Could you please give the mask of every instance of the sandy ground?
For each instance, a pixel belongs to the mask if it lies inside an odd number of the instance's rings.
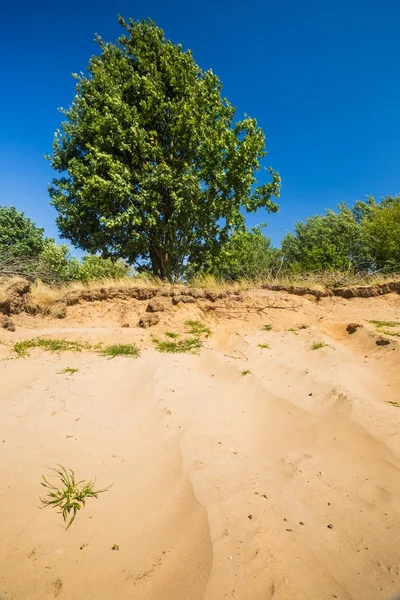
[[[116,315],[128,319],[132,304],[97,304],[72,307],[65,322],[19,316],[15,333],[0,331],[0,583],[0,600],[44,600],[48,598],[112,600],[269,600],[373,600],[393,598],[400,589],[400,408],[390,402],[400,402],[400,338],[392,337],[389,346],[376,346],[379,334],[369,320],[400,319],[400,296],[354,300],[328,299],[320,302],[270,293],[264,297],[269,307],[260,312],[205,314],[192,305],[165,314],[152,331],[119,327]],[[89,502],[66,533],[61,516],[49,508],[40,511],[41,478],[59,463],[74,470],[78,478],[97,479],[98,487],[113,486]],[[13,343],[39,335],[108,343],[133,341],[143,348],[140,358],[106,358],[90,352],[53,354],[34,349],[27,358],[15,358]],[[213,329],[199,356],[160,354],[152,347],[150,334],[182,330],[185,318],[199,318]],[[363,324],[352,336],[345,331],[348,322]],[[65,366],[80,369],[73,375],[59,373]],[[310,350],[314,341],[328,344],[319,350]],[[261,330],[269,322],[273,330]]]

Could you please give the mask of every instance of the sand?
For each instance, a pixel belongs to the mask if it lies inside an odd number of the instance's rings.
[[[371,600],[392,598],[400,589],[400,408],[391,402],[400,402],[400,338],[391,337],[389,346],[376,346],[380,334],[369,320],[392,320],[400,317],[399,295],[354,300],[293,298],[281,293],[265,292],[253,304],[271,307],[260,311],[204,311],[198,306],[182,306],[163,314],[160,323],[150,330],[119,327],[119,315],[128,320],[139,309],[131,303],[96,303],[71,307],[64,321],[19,315],[16,333],[0,331],[0,600],[90,599],[137,600],[308,600],[312,599]],[[49,508],[40,509],[41,481],[58,463],[74,470],[78,479],[96,479],[96,486],[111,488],[86,504],[66,533],[61,515]],[[54,354],[34,349],[27,358],[15,358],[13,343],[39,335],[108,343],[137,343],[142,349],[140,357],[107,359],[92,352]],[[182,330],[186,318],[199,318],[213,330],[199,355],[159,354],[151,344],[151,335]],[[363,325],[353,335],[345,330],[351,321]],[[66,367],[80,369],[72,375],[59,373]],[[312,351],[313,342],[325,342],[327,346]],[[261,330],[264,324],[272,324],[272,331]]]

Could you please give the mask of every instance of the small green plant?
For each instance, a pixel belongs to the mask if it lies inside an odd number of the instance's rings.
[[[298,330],[295,328],[289,328],[288,331],[294,333],[296,335],[298,335]]]
[[[266,331],[270,331],[272,330],[272,326],[271,324],[267,324],[263,326],[262,329],[262,330]]]
[[[60,374],[68,374],[72,375],[80,370],[76,368],[67,367],[57,373]]]
[[[270,349],[270,348],[269,344],[264,344],[266,343],[260,344],[262,343],[258,344],[258,347],[264,349]]]
[[[376,325],[378,328],[387,327],[400,327],[400,322],[396,321],[385,321],[373,320],[368,321],[372,324]]]
[[[119,551],[120,547],[119,544],[115,544],[110,548],[115,551]]]
[[[153,337],[153,342],[155,347],[159,352],[166,353],[197,353],[203,345],[202,341],[196,337],[191,337],[193,338],[188,338],[177,341],[176,342],[168,340],[161,340]]]
[[[98,498],[98,494],[107,491],[109,487],[99,490],[94,490],[95,481],[76,481],[74,472],[70,469],[67,470],[64,466],[58,465],[59,469],[52,469],[59,477],[61,481],[61,486],[54,485],[47,480],[43,474],[42,477],[43,480],[41,484],[48,490],[47,496],[39,499],[44,505],[42,508],[48,507],[57,508],[59,513],[62,514],[64,522],[67,523],[66,530],[70,527],[75,518],[78,511],[86,505],[87,498]]]
[[[165,332],[164,335],[169,338],[173,339],[177,339],[179,336],[179,334],[172,332]]]
[[[34,339],[17,342],[14,346],[14,351],[20,356],[25,356],[29,354],[28,350],[35,348],[40,348],[46,351],[56,352],[65,351],[69,351],[80,352],[85,349],[91,349],[92,347],[89,343],[85,342],[71,341],[63,339],[34,338]]]
[[[134,344],[119,344],[115,345],[111,345],[104,348],[100,350],[100,355],[106,356],[110,358],[114,358],[119,356],[136,357],[140,356],[140,351],[138,347]]]
[[[241,376],[246,376],[252,373],[251,372],[248,368],[247,370],[243,370],[241,374],[243,375]]]
[[[313,350],[317,350],[327,346],[328,345],[324,342],[314,342],[312,345],[311,349]]]
[[[211,330],[206,326],[199,321],[195,320],[186,320],[185,325],[189,328],[188,333],[194,335],[199,335],[204,334],[208,337],[210,334],[211,336]]]
[[[400,408],[400,403],[399,403],[396,401],[388,401],[388,403],[396,407]]]

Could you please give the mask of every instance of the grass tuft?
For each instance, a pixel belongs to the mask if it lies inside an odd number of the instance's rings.
[[[47,480],[42,474],[42,484],[48,491],[45,498],[39,498],[44,506],[42,508],[48,507],[57,508],[59,513],[62,514],[64,522],[67,523],[66,530],[70,527],[75,518],[78,511],[85,506],[87,498],[98,498],[98,494],[107,491],[109,487],[99,490],[94,490],[95,481],[88,481],[90,482],[80,481],[76,482],[74,472],[60,465],[59,468],[54,470],[61,480],[61,486],[54,485]]]
[[[378,328],[385,327],[398,327],[400,326],[400,322],[396,321],[385,321],[373,320],[368,321],[372,324],[376,325]]]
[[[206,336],[212,335],[211,334],[211,330],[206,326],[204,324],[197,320],[186,320],[185,325],[189,328],[188,333],[193,335],[197,335],[206,334]]]
[[[327,346],[328,345],[324,342],[314,342],[312,345],[311,349],[313,350],[317,350]]]
[[[203,345],[202,341],[196,337],[191,337],[193,338],[188,338],[177,341],[161,340],[157,338],[153,338],[153,342],[155,347],[159,352],[166,353],[197,353]]]
[[[67,367],[57,373],[60,374],[69,374],[71,375],[79,371],[79,369],[75,368]]]
[[[298,335],[298,330],[295,328],[289,328],[288,331],[294,333],[296,335]]]
[[[262,344],[261,343],[257,345],[259,346],[257,347],[264,349],[270,349],[270,348],[269,344],[264,344],[266,343]]]
[[[35,348],[40,348],[46,351],[54,352],[69,351],[79,352],[82,350],[91,349],[92,347],[89,343],[85,342],[71,341],[63,339],[32,338],[34,339],[17,342],[14,346],[14,351],[20,356],[25,356],[29,354],[28,350]]]
[[[265,325],[261,328],[261,329],[265,331],[271,331],[272,329],[272,324],[267,324]]]
[[[116,345],[111,345],[101,349],[100,352],[101,355],[106,356],[110,358],[114,358],[120,356],[136,357],[140,356],[140,349],[134,344],[118,344]]]
[[[165,331],[164,335],[169,338],[173,339],[177,339],[179,336],[180,335],[174,332],[168,332],[170,331],[166,332]]]
[[[251,370],[247,369],[248,370],[243,370],[241,374],[243,375],[241,376],[245,376],[251,374]]]

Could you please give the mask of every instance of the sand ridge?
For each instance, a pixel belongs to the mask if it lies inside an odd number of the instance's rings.
[[[20,314],[16,333],[1,332],[0,366],[0,600],[41,600],[48,598],[171,600],[235,600],[388,599],[400,591],[400,552],[398,543],[400,520],[400,409],[390,402],[400,402],[399,344],[394,336],[388,346],[375,345],[380,334],[369,320],[399,318],[400,300],[397,295],[356,300],[289,298],[282,293],[266,292],[253,303],[287,307],[231,315],[206,312],[195,306],[181,306],[173,313],[165,313],[159,325],[145,332],[135,328],[123,329],[115,322],[116,304],[71,307],[68,319],[62,322]],[[60,516],[49,509],[39,510],[40,478],[58,463],[74,469],[79,478],[96,478],[100,486],[113,486],[81,511],[67,533]],[[13,342],[38,335],[107,342],[135,342],[142,347],[142,357],[109,360],[90,352],[53,354],[35,350],[25,359],[11,359]],[[152,346],[151,336],[167,330],[181,331],[186,318],[201,318],[213,330],[199,356],[159,354]],[[346,332],[346,325],[356,320],[364,326],[351,335]],[[80,370],[71,376],[59,372],[67,366]],[[124,319],[135,308],[123,304]],[[327,344],[318,350],[310,350],[315,341]],[[269,332],[261,328],[267,323],[273,326]]]

